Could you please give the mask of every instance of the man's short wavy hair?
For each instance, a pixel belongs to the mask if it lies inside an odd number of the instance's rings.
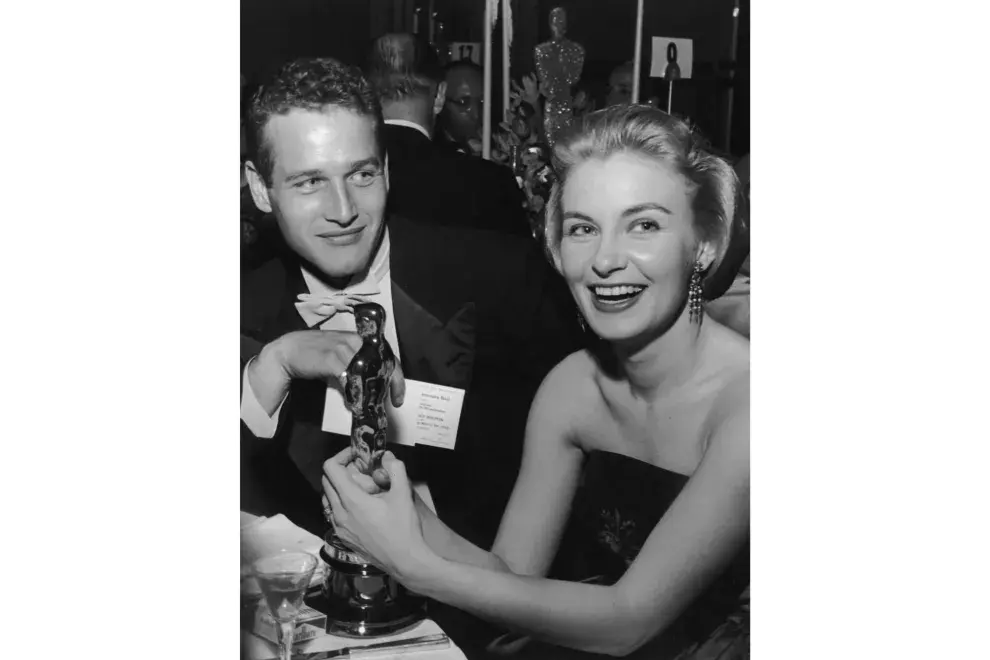
[[[548,201],[545,222],[545,242],[550,255],[559,256],[562,221],[562,193],[569,174],[575,165],[591,159],[605,159],[617,153],[635,153],[670,165],[687,180],[690,189],[695,229],[699,238],[714,243],[716,257],[706,271],[705,281],[717,270],[727,250],[734,223],[744,223],[744,198],[739,180],[730,164],[713,153],[707,142],[682,120],[650,106],[635,104],[621,104],[588,114],[556,142],[552,158],[552,165],[557,177]]]
[[[288,63],[267,83],[261,86],[252,97],[248,113],[249,152],[253,154],[253,162],[266,184],[271,187],[274,157],[265,132],[271,118],[276,115],[285,115],[296,109],[320,112],[331,106],[347,109],[374,120],[379,155],[384,158],[384,151],[381,138],[383,120],[380,102],[372,87],[358,68],[346,65],[332,58],[300,58]]]
[[[374,40],[365,68],[369,80],[375,88],[382,101],[398,101],[411,97],[424,97],[432,99],[439,85],[444,79],[444,71],[434,50],[425,40],[408,33],[389,33]]]

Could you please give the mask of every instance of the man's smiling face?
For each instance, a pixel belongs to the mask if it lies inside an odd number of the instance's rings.
[[[321,111],[298,109],[272,116],[265,128],[265,141],[273,162],[270,186],[253,171],[249,177],[255,201],[261,210],[273,212],[287,244],[301,257],[320,270],[325,277],[332,280],[346,279],[367,269],[373,257],[383,230],[388,184],[387,168],[380,154],[374,119],[345,108],[328,106]]]

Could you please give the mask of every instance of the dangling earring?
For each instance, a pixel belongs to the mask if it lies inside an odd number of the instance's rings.
[[[700,261],[696,261],[690,280],[689,297],[688,301],[689,311],[689,318],[691,322],[701,323],[702,315],[702,295],[701,276],[703,269]]]
[[[579,308],[576,312],[578,323],[583,333],[584,332],[588,332],[589,329],[587,323]]]

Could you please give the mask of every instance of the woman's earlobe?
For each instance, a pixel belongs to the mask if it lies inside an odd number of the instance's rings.
[[[696,258],[696,261],[701,264],[703,271],[708,271],[713,265],[715,261],[715,246],[710,242],[704,242],[699,247]]]

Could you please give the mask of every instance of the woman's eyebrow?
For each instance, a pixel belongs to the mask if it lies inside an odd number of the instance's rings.
[[[668,215],[672,215],[671,211],[665,207],[655,202],[648,202],[639,204],[629,207],[622,212],[622,217],[626,217],[638,214],[644,211],[650,210],[654,210],[662,212]]]

